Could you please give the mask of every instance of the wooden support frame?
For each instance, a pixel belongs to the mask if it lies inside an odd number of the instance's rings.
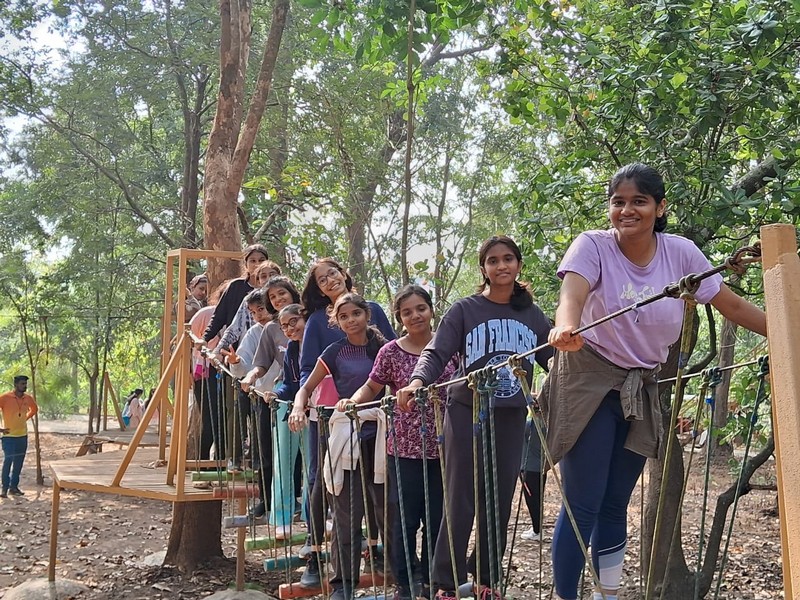
[[[784,588],[784,597],[788,600],[800,600],[800,464],[797,459],[800,454],[800,345],[797,341],[797,333],[800,329],[800,259],[797,254],[797,233],[793,225],[777,224],[761,227],[763,277],[765,302],[768,319],[768,336],[774,435],[775,442]]]
[[[121,431],[125,431],[126,427],[123,420],[119,405],[118,397],[114,389],[109,375],[106,370],[103,374],[103,418],[104,422],[102,430],[107,431],[108,427],[108,408],[109,400],[110,398]]]

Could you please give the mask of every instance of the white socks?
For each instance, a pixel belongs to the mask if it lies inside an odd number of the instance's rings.
[[[605,598],[601,592],[595,591],[593,594],[593,600],[618,600],[618,596],[616,594],[612,595],[606,593]]]

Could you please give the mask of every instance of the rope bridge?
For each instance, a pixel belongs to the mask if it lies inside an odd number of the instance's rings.
[[[444,403],[440,394],[453,384],[465,382],[472,391],[472,452],[473,456],[472,491],[476,509],[482,505],[490,521],[474,528],[475,563],[481,566],[481,552],[488,552],[490,587],[505,595],[508,588],[524,489],[520,486],[518,507],[508,551],[504,553],[500,525],[500,508],[495,486],[490,484],[497,469],[494,392],[498,385],[497,372],[507,368],[518,381],[528,402],[528,411],[532,417],[540,411],[529,386],[523,360],[548,346],[543,344],[502,362],[416,391],[415,402],[420,410],[433,405],[435,418],[432,424],[421,419],[421,430],[425,498],[429,498],[427,428],[435,426],[441,472],[444,479]],[[765,381],[769,371],[767,357],[722,368],[711,368],[696,374],[685,375],[689,355],[694,314],[694,294],[703,280],[727,269],[740,273],[747,265],[760,260],[760,245],[742,247],[721,265],[704,272],[689,275],[650,296],[576,330],[576,335],[629,312],[665,298],[683,299],[685,307],[677,375],[661,383],[675,383],[675,398],[669,423],[677,423],[686,382],[695,377],[703,378],[691,438],[691,447],[680,496],[679,511],[683,503],[697,441],[699,417],[706,406],[709,420],[708,440],[712,436],[716,389],[723,371],[759,365],[759,384],[745,445],[745,455],[739,475],[739,487],[750,449],[759,406],[766,397]],[[224,526],[249,530],[245,548],[267,550],[270,554],[264,565],[268,571],[282,571],[286,582],[278,591],[279,598],[330,596],[330,590],[322,577],[322,587],[309,588],[292,581],[293,571],[305,561],[292,553],[291,547],[305,542],[305,529],[291,524],[288,535],[276,536],[273,527],[262,518],[253,518],[258,490],[247,482],[259,477],[262,490],[266,484],[263,467],[258,472],[244,471],[242,476],[226,473],[220,456],[214,474],[216,486],[215,497],[246,498],[249,510],[243,515],[241,502],[236,515],[231,502]],[[344,413],[351,422],[347,456],[352,456],[356,445],[361,443],[362,411],[380,407],[385,419],[388,440],[395,439],[394,417],[397,409],[397,397],[389,395],[379,400],[359,404],[347,403]],[[589,579],[600,590],[598,575],[593,568],[589,550],[583,542],[539,420],[531,418],[538,444],[542,445],[544,466],[551,471],[568,518],[584,554]],[[409,547],[399,460],[388,445],[383,459],[386,469],[394,469],[397,481],[403,559],[409,574],[415,569],[417,547]],[[376,572],[372,553],[375,546],[367,544],[366,574],[350,573],[350,580],[370,589],[371,595],[388,594],[389,577]],[[252,390],[250,396],[252,410],[258,403],[267,402],[272,415],[272,435],[276,445],[281,443],[277,421],[281,412],[287,416],[292,404],[265,393]],[[354,514],[357,500],[364,504],[357,512],[368,515],[370,511],[364,461],[359,459],[357,477],[350,476],[350,516]],[[700,569],[704,550],[705,522],[711,466],[710,444],[706,444],[703,480],[703,507],[696,575],[695,598],[699,598]],[[652,545],[654,553],[664,535],[670,535],[670,550],[680,539],[678,520],[672,532],[661,531],[666,486],[661,486]],[[338,551],[342,555],[342,532],[334,518],[333,537],[325,537],[325,550],[318,555],[320,573],[331,554],[329,544],[339,544]],[[737,495],[717,576],[716,599],[723,580],[738,501]],[[231,386],[223,386],[223,376],[216,379],[219,394],[235,393],[239,383],[225,365],[215,360],[215,367],[230,378]],[[655,590],[654,557],[651,553],[648,573],[639,576],[647,582],[643,591],[646,600],[658,597]],[[455,580],[450,504],[445,491],[443,520],[446,526]],[[539,546],[538,596],[553,594],[545,583],[541,546]],[[318,419],[325,436],[328,432],[333,409],[318,408]],[[246,439],[245,418],[235,409],[233,419],[242,439]],[[668,435],[662,480],[668,472],[674,435]],[[305,436],[300,436],[301,453],[307,488],[308,459]],[[427,532],[437,528],[431,521],[430,506],[426,503],[424,523]],[[456,597],[470,597],[473,588],[469,582],[464,582]],[[366,519],[365,537],[376,541],[378,532],[371,530],[370,519]],[[334,461],[345,459],[341,454],[325,463],[333,480]],[[260,465],[264,464],[257,441],[250,441]],[[384,485],[384,515],[388,515],[388,486]],[[359,478],[362,498],[356,500],[353,487]],[[259,421],[254,418],[253,434],[260,440]],[[256,530],[264,525],[267,529],[267,536],[256,536]],[[429,581],[433,580],[430,560],[422,568],[428,569]],[[386,517],[382,538],[388,539],[388,521]],[[431,539],[427,537],[427,556],[432,557]],[[277,478],[285,482],[279,460]],[[224,425],[218,418],[217,430]]]

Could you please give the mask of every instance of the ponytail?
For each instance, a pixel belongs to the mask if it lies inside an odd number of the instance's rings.
[[[533,305],[533,298],[527,283],[522,283],[518,281],[515,281],[510,303],[511,307],[515,310],[523,310],[529,308]]]
[[[375,359],[381,347],[387,343],[386,339],[378,328],[371,324],[367,329],[367,343],[366,350],[367,354],[371,359]]]

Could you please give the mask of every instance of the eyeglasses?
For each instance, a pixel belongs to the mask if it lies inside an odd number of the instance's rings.
[[[320,288],[325,287],[329,280],[331,278],[335,277],[341,274],[339,270],[331,266],[325,274],[317,279],[317,283]]]
[[[300,316],[295,316],[287,321],[286,323],[280,323],[280,330],[285,331],[295,327],[298,322],[301,318]]]

